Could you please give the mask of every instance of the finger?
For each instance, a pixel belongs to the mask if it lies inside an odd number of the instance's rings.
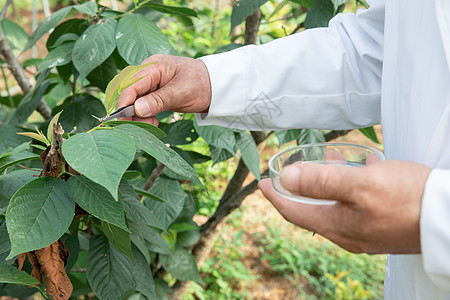
[[[150,92],[152,92],[158,89],[161,79],[161,70],[162,64],[156,63],[145,68],[132,77],[142,77],[142,79],[137,82],[124,90],[120,94],[117,103],[116,107],[119,108],[128,105],[133,104],[137,98]],[[145,61],[145,63],[149,63],[152,61]]]
[[[375,154],[374,153],[370,153],[366,155],[366,165],[369,165],[380,161],[379,157]]]
[[[167,86],[141,97],[137,99],[134,105],[135,109],[136,115],[141,118],[145,118],[152,117],[159,113],[170,109],[171,99],[170,92],[167,91],[171,88]]]
[[[308,230],[320,233],[324,232],[330,225],[332,218],[329,217],[330,211],[333,207],[333,205],[314,205],[298,203],[287,199],[275,192],[271,183],[270,179],[263,179],[258,184],[259,189],[261,190],[263,194],[274,206],[286,220]]]
[[[158,126],[159,124],[159,122],[157,118],[155,117],[145,118],[141,118],[137,116],[133,116],[131,120],[135,121],[142,122],[154,125],[154,126]]]
[[[343,154],[342,154],[336,150],[327,150],[324,155],[324,159],[326,164],[331,164],[344,165],[346,160]]]
[[[357,189],[360,177],[359,175],[359,168],[339,166],[335,166],[318,164],[296,164],[287,167],[282,170],[280,176],[280,182],[284,187],[294,194],[302,196],[320,199],[338,200],[344,202],[353,202],[353,194]]]

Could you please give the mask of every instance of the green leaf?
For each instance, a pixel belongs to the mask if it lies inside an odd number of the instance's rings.
[[[57,127],[58,122],[61,112],[60,112],[56,114],[55,114],[51,120],[50,121],[47,130],[47,140],[51,142],[52,140],[53,132],[55,127]]]
[[[174,15],[179,15],[189,17],[197,17],[197,12],[189,8],[180,6],[172,6],[154,2],[149,2],[144,4],[144,6],[148,7],[157,11]]]
[[[28,35],[19,25],[12,21],[6,18],[4,18],[1,23],[2,28],[5,36],[9,42],[14,54],[17,56],[19,55],[26,45],[29,39]]]
[[[118,250],[122,253],[129,257],[130,259],[134,260],[131,248],[130,232],[122,229],[114,225],[107,222],[101,221],[101,226],[104,233],[112,245]]]
[[[4,260],[9,252],[11,248],[11,245],[5,222],[2,222],[0,226],[0,260]]]
[[[47,70],[40,73],[37,80],[36,86],[29,93],[25,95],[15,111],[9,122],[11,125],[15,125],[20,124],[26,121],[36,108],[39,102],[43,96],[51,82],[49,79],[45,79],[49,73],[51,69],[47,69]]]
[[[42,248],[51,244],[60,238],[68,228],[74,215],[75,203],[67,193],[64,181],[53,177],[40,177],[28,183],[16,192],[12,198],[8,207],[6,215],[6,222],[11,241],[11,251],[8,257],[10,259],[18,254]]]
[[[18,190],[27,183],[36,178],[32,176],[39,174],[34,171],[23,169],[19,169],[0,176],[0,208],[4,208],[8,204],[10,199],[16,192]]]
[[[259,182],[261,178],[260,171],[260,162],[258,149],[256,144],[252,136],[247,132],[239,132],[237,141],[237,145],[241,152],[242,159],[247,167]]]
[[[314,28],[319,27],[328,27],[328,23],[334,16],[336,11],[333,4],[331,0],[315,0],[305,19],[304,25],[306,29]]]
[[[80,19],[70,19],[58,25],[50,35],[47,41],[46,45],[48,50],[49,50],[57,46],[57,41],[59,41],[62,36],[68,34],[75,34],[79,37],[89,26],[88,20]]]
[[[161,139],[166,137],[166,135],[162,130],[155,126],[154,125],[142,122],[127,120],[113,120],[105,122],[105,124],[113,127],[116,126],[123,124],[128,124],[140,127],[140,128],[144,129],[158,138]]]
[[[18,128],[12,125],[0,124],[0,154],[6,151],[11,148],[14,148],[27,141],[28,139],[25,137],[16,134]]]
[[[70,195],[84,210],[103,221],[110,223],[126,231],[129,231],[125,222],[125,216],[123,204],[119,201],[115,201],[111,195],[105,188],[83,176],[71,176],[67,182],[67,190]]]
[[[178,174],[184,176],[190,180],[203,186],[201,182],[198,178],[193,168],[174,151],[166,146],[165,144],[152,134],[141,128],[128,124],[124,124],[116,127],[115,129],[129,135],[134,141],[137,147],[141,149],[162,163],[166,165],[166,167]]]
[[[20,102],[23,98],[23,95],[19,94],[9,97],[10,96],[1,97],[0,95],[0,104],[10,107],[17,107]]]
[[[193,151],[192,151],[186,150],[188,151],[183,151],[188,154],[191,159],[192,163],[195,164],[201,164],[206,162],[212,159],[210,158],[212,157],[207,156],[197,152]]]
[[[39,66],[39,72],[40,72],[47,69],[52,69],[53,67],[65,65],[71,62],[72,58],[72,50],[74,46],[75,42],[68,42],[66,43],[61,45],[51,50]]]
[[[39,159],[39,155],[29,152],[21,152],[19,153],[14,153],[8,156],[0,158],[0,173],[4,171],[7,168],[13,165],[23,162],[36,159]]]
[[[137,188],[134,188],[134,190],[136,193],[149,198],[156,201],[163,202],[165,201],[162,199],[152,194],[151,194],[145,190]]]
[[[203,282],[201,278],[197,268],[196,263],[194,256],[185,249],[179,248],[172,252],[168,255],[160,255],[160,261],[165,270],[172,274],[176,278],[183,281],[187,281],[191,280],[203,284]]]
[[[41,58],[31,58],[26,60],[25,60],[22,65],[24,67],[35,66],[39,66],[39,64],[44,60]]]
[[[218,148],[211,145],[209,145],[210,150],[212,159],[213,161],[213,165],[219,162],[225,161],[233,157],[235,155],[229,151],[223,148]]]
[[[64,109],[59,119],[59,121],[66,132],[69,132],[73,130],[76,125],[78,132],[83,132],[88,130],[100,124],[100,122],[91,116],[102,116],[106,115],[106,111],[102,102],[98,99],[90,95],[86,94],[76,96],[75,102],[70,102]]]
[[[68,249],[70,254],[68,259],[67,262],[66,268],[66,272],[69,272],[76,263],[79,257],[80,245],[78,237],[74,235],[65,233],[61,238],[61,240],[67,248]]]
[[[125,134],[118,131],[108,130],[99,130],[89,133],[81,133],[71,137],[64,142],[62,146],[62,154],[71,167],[88,178],[106,188],[117,201],[118,196],[117,192],[120,180],[125,171],[134,159],[135,149],[132,139]]]
[[[365,128],[358,129],[364,134],[364,135],[374,142],[378,144],[380,144],[373,126]]]
[[[76,42],[74,47],[72,56],[73,64],[80,74],[81,77],[86,77],[88,74],[102,63],[111,55],[115,48],[115,41],[114,37],[117,23],[114,19],[103,19],[98,23],[90,27],[84,31]]]
[[[230,35],[234,27],[235,27],[245,21],[246,18],[251,15],[261,6],[268,1],[266,0],[238,0],[234,2],[232,10],[231,19],[231,24]]]
[[[175,51],[161,30],[151,21],[142,15],[138,14],[127,14],[120,19],[117,28],[117,32],[115,36],[118,50],[120,54],[129,65],[137,65],[150,56],[156,54],[175,54]]]
[[[113,110],[116,105],[117,99],[121,92],[132,84],[137,82],[137,79],[132,77],[141,70],[154,63],[149,63],[139,66],[135,66],[131,65],[126,67],[117,74],[108,84],[105,93],[105,97],[104,104],[106,108],[109,115]],[[141,80],[144,77],[140,77]]]
[[[186,247],[190,247],[196,244],[200,238],[201,236],[201,231],[198,229],[194,229],[196,230],[191,230],[178,233],[177,236],[176,247],[181,248]]]
[[[114,77],[118,72],[114,58],[111,56],[106,60],[99,66],[92,71],[87,77],[91,85],[95,86],[99,88],[104,92],[108,84]],[[94,3],[92,2],[86,2],[89,3]]]
[[[307,8],[311,8],[312,4],[313,4],[314,0],[289,0],[292,2],[299,4],[299,5],[304,7]]]
[[[301,129],[288,129],[290,130],[285,130],[275,131],[275,134],[279,142],[279,147],[291,141],[296,140],[298,139],[302,131]]]
[[[155,214],[158,219],[160,224],[162,224],[164,230],[167,230],[174,220],[177,218],[181,211],[182,211],[185,199],[184,192],[181,186],[177,180],[170,179],[163,177],[159,177],[155,182],[153,186],[149,192],[160,198],[164,200],[164,202],[152,201],[145,201],[145,205]]]
[[[323,134],[320,130],[314,129],[302,129],[299,137],[298,142],[299,145],[308,144],[321,143],[325,142],[325,138]]]
[[[97,3],[93,2],[85,2],[85,3],[73,6],[75,9],[85,14],[90,16],[94,16],[97,14],[97,10],[98,8]]]
[[[235,153],[235,149],[236,141],[233,129],[218,126],[214,125],[210,126],[199,126],[195,122],[195,129],[197,132],[208,144],[218,148],[226,149],[229,152],[233,154]]]
[[[164,229],[164,227],[160,220],[155,214],[154,212],[149,209],[137,199],[137,196],[133,188],[126,180],[121,180],[119,187],[119,198],[123,203],[125,212],[128,219],[134,221],[134,222],[151,226],[161,229]]]
[[[23,271],[19,271],[18,269],[3,262],[0,262],[0,283],[8,283],[32,286],[39,284],[39,281]]]
[[[199,229],[199,227],[186,222],[180,222],[182,223],[177,223],[173,224],[170,226],[170,230],[174,230],[178,233],[184,232],[192,230]]]
[[[145,258],[136,247],[132,247],[133,255],[135,259],[135,264],[133,270],[133,276],[135,283],[135,290],[141,293],[149,299],[156,299],[154,282],[152,273],[150,267]]]
[[[193,121],[191,120],[182,120],[166,125],[161,129],[166,133],[167,137],[163,139],[163,142],[173,145],[182,145],[191,143],[197,139],[198,135],[194,128]]]
[[[61,35],[56,41],[53,46],[56,48],[68,42],[75,42],[79,37],[79,35],[75,33],[68,33]],[[71,57],[70,58],[71,60]]]
[[[133,264],[132,260],[123,254],[114,247],[109,242],[105,236],[95,236],[91,238],[87,260],[87,278],[90,285],[98,298],[112,300],[121,300],[134,285],[133,274]]]
[[[217,49],[214,53],[217,54],[227,52],[241,47],[244,46],[243,44],[231,43]]]
[[[339,7],[347,2],[349,0],[331,0],[332,4],[333,3],[335,10],[336,11],[337,11]]]
[[[129,225],[132,232],[131,239],[135,245],[144,242],[147,249],[156,253],[165,254],[170,254],[170,246],[163,238],[160,234],[148,226],[138,223],[130,222]]]
[[[67,6],[57,11],[40,23],[38,27],[33,33],[23,52],[24,52],[30,49],[41,37],[47,33],[61,21],[63,20],[72,9],[72,6]]]
[[[168,298],[168,294],[172,291],[170,287],[168,286],[167,282],[160,278],[155,278],[154,283],[155,281],[155,290],[157,298],[155,299],[162,300],[167,300]]]

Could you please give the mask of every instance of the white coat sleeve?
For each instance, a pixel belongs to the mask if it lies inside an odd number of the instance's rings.
[[[440,291],[446,293],[450,293],[450,256],[449,252],[450,246],[450,218],[449,214],[450,210],[450,169],[433,169],[428,177],[422,200],[421,221],[420,229],[421,235],[421,246],[424,268],[428,276]]]
[[[200,58],[206,65],[210,76],[212,91],[212,100],[208,115],[197,115],[198,125],[217,125],[247,130],[258,130],[300,128],[339,129],[348,129],[364,127],[379,123],[381,118],[380,108],[384,21],[384,0],[375,0],[369,9],[361,9],[356,14],[352,13],[339,14],[330,21],[329,27],[308,30],[258,46],[250,45],[225,53],[207,56]]]

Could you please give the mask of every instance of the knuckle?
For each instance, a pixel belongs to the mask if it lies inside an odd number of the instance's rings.
[[[164,104],[169,103],[170,103],[170,96],[166,93],[164,93],[160,90],[158,90],[153,93],[154,106],[155,105],[158,112],[165,110],[167,105]]]

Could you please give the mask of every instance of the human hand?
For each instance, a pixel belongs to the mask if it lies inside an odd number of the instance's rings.
[[[330,199],[338,201],[333,205],[312,205],[293,202],[281,196],[274,191],[270,179],[261,180],[259,186],[265,197],[269,199],[286,220],[308,230],[313,231],[327,238],[348,251],[356,253],[386,253],[397,254],[420,253],[420,219],[421,201],[425,184],[431,169],[425,166],[415,163],[396,161],[385,161],[358,168],[331,166],[316,164],[295,164],[284,169],[281,173],[281,184],[292,193],[307,197],[322,199]]]
[[[156,114],[167,110],[189,113],[194,112],[207,112],[211,101],[211,86],[208,71],[205,65],[202,61],[189,58],[165,55],[153,55],[142,62],[142,65],[154,62],[158,62],[145,68],[136,74],[135,77],[145,77],[120,93],[117,103],[117,108],[132,104],[134,103],[136,115],[131,120],[146,122],[157,125]]]

